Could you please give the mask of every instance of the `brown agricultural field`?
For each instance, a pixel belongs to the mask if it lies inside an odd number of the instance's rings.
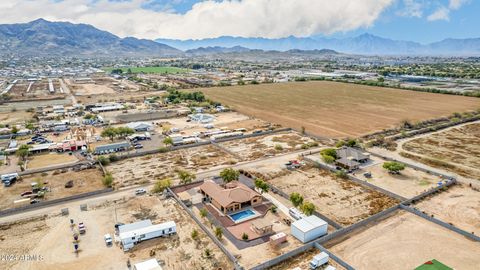
[[[320,136],[333,137],[355,137],[398,125],[402,120],[417,121],[446,116],[456,112],[472,110],[480,108],[480,100],[475,98],[382,88],[351,84],[319,81],[313,82],[304,82],[225,87],[220,87],[201,89],[209,98],[223,103],[242,113],[285,126],[299,129],[303,126],[307,131]]]

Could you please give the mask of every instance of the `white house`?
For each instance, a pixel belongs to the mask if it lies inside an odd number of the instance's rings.
[[[128,127],[135,130],[137,132],[144,132],[153,130],[153,126],[151,123],[143,122],[135,122],[133,123],[128,123],[127,126]]]
[[[298,220],[291,224],[291,234],[303,243],[306,243],[327,234],[328,223],[318,217],[314,215],[312,215]]]

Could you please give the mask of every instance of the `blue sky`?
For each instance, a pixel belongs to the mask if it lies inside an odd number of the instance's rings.
[[[214,0],[56,0],[9,0],[0,2],[0,23],[20,23],[42,18],[52,21],[65,21],[90,24],[100,29],[108,31],[121,37],[131,36],[151,39],[162,38],[185,39],[200,39],[227,36],[278,38],[291,36],[304,37],[313,36],[344,37],[355,36],[366,32],[388,38],[415,41],[423,43],[438,41],[447,38],[480,38],[480,0]]]
[[[338,37],[345,37],[356,36],[366,32],[383,37],[402,40],[409,40],[424,43],[439,41],[445,38],[475,38],[480,37],[480,0],[460,1],[460,8],[453,10],[449,10],[448,19],[429,20],[427,17],[443,6],[448,8],[450,4],[450,0],[440,0],[436,1],[420,0],[409,1],[397,0],[381,14],[371,27],[363,27],[356,30],[345,32],[340,32],[328,35],[318,34],[319,36]],[[194,4],[203,0],[152,0],[149,5],[143,7],[158,9],[163,7],[175,12],[182,13],[188,12]],[[408,10],[409,3],[418,3],[417,8]],[[360,0],[351,0],[354,1],[362,1]]]

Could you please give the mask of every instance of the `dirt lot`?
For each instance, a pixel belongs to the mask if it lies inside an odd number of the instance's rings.
[[[185,149],[135,158],[131,158],[114,163],[108,166],[107,170],[113,174],[117,187],[121,187],[138,184],[144,184],[168,177],[176,177],[175,169],[180,169],[192,172],[197,172],[214,169],[223,166],[235,164],[239,160],[212,145],[198,147]]]
[[[314,168],[305,168],[268,181],[287,194],[297,192],[303,195],[304,199],[311,202],[315,205],[318,212],[343,225],[350,225],[388,208],[396,204],[396,200],[376,191],[368,189],[350,181],[337,178],[329,172]]]
[[[0,112],[0,123],[4,125],[16,123],[23,123],[27,120],[28,120],[32,119],[33,115],[34,114],[29,112],[23,111],[15,111],[13,112]]]
[[[478,100],[474,98],[400,90],[331,82],[298,82],[290,83],[257,85],[226,87],[219,87],[204,89],[200,89],[210,98],[230,106],[237,111],[271,122],[298,129],[304,126],[307,131],[320,136],[335,137],[355,137],[398,125],[403,120],[418,121],[452,114],[453,112],[471,110],[479,108]]]
[[[105,188],[102,183],[103,175],[99,169],[90,169],[77,172],[70,170],[63,172],[61,170],[45,173],[41,173],[31,175],[23,176],[21,180],[8,187],[0,186],[0,209],[16,207],[13,202],[22,198],[20,194],[26,191],[31,191],[31,182],[38,182],[48,183],[43,186],[50,187],[50,192],[46,192],[45,199],[49,200],[61,198],[92,191],[93,191]],[[73,188],[65,188],[64,186],[69,180],[73,180],[74,184]]]
[[[124,91],[137,91],[141,88],[134,83],[128,82],[125,80],[117,80],[112,78],[106,77],[96,77],[91,79],[94,81],[90,83],[76,83],[72,80],[67,79],[66,82],[71,91],[76,95],[81,96],[96,95],[113,94]]]
[[[47,80],[37,81],[32,84],[29,89],[30,82],[24,81],[19,82],[13,87],[9,93],[13,100],[24,100],[47,99],[53,99],[62,98],[66,96],[65,94],[60,91],[60,83],[58,79],[53,79],[53,85],[55,90],[54,94],[49,92],[49,85]]]
[[[220,143],[220,145],[240,156],[244,160],[254,160],[268,156],[272,156],[278,154],[290,152],[296,150],[300,150],[303,146],[314,142],[313,140],[298,133],[293,131],[289,132],[263,136],[231,141]]]
[[[4,226],[0,226],[1,241],[0,250],[3,254],[36,254],[44,256],[42,261],[9,263],[6,269],[125,269],[128,258],[134,264],[154,257],[162,263],[163,269],[229,269],[233,268],[224,255],[202,231],[183,211],[173,200],[161,200],[156,197],[143,196],[119,201],[115,205],[111,202],[96,206],[89,205],[89,210],[82,212],[78,209],[70,209],[69,217],[55,216],[43,219]],[[172,220],[176,222],[177,228],[177,235],[166,238],[160,238],[146,241],[138,245],[128,252],[124,253],[116,243],[111,247],[106,246],[103,239],[105,233],[114,234],[114,227],[116,216],[119,222],[128,223],[147,218],[151,219],[154,224]],[[72,230],[69,224],[70,217],[76,222],[84,222],[87,230],[86,234],[80,236],[80,251],[77,255],[73,250],[72,237]],[[190,236],[194,229],[199,232],[199,241],[193,241]],[[211,250],[213,257],[205,258],[203,254],[206,248]]]
[[[437,182],[441,180],[440,178],[412,168],[407,167],[398,175],[390,174],[387,170],[382,167],[385,161],[375,157],[371,157],[373,163],[370,165],[355,172],[355,176],[370,183],[404,197],[409,198],[413,197],[426,191],[431,188],[436,186]],[[366,178],[363,174],[369,171],[372,175],[372,178]]]
[[[321,252],[321,251],[315,248],[313,248],[301,254],[283,262],[270,268],[267,269],[272,270],[291,270],[297,267],[301,268],[303,270],[311,269],[309,264],[313,257]],[[340,265],[332,259],[330,257],[328,264],[335,267],[337,270],[341,270],[346,269]]]
[[[422,201],[414,206],[430,215],[433,215],[437,218],[445,222],[450,223],[468,232],[472,232],[476,235],[480,235],[480,188],[476,187],[472,188],[464,184],[458,184],[448,189],[448,190]]]
[[[34,169],[41,168],[63,164],[73,163],[79,160],[74,156],[76,155],[70,155],[65,153],[59,154],[61,153],[48,153],[50,154],[35,155],[29,158],[27,165],[28,170],[29,169]]]
[[[145,98],[150,97],[157,96],[161,93],[151,92],[124,92],[124,93],[113,95],[103,95],[105,94],[97,95],[93,95],[77,96],[76,98],[79,103],[84,104],[92,104],[102,102],[128,101],[131,102],[143,102]]]
[[[398,212],[393,216],[380,221],[366,229],[349,234],[339,244],[329,243],[324,246],[356,269],[380,270],[413,269],[431,259],[436,259],[454,269],[471,270],[477,269],[480,264],[480,245],[456,233],[408,212]]]
[[[480,142],[480,122],[455,128],[449,129],[443,132],[434,133],[426,136],[409,141],[403,144],[403,149],[407,151],[411,154],[419,155],[419,156],[448,163],[454,165],[459,170],[471,171],[471,178],[480,177]],[[454,168],[453,172],[458,172]]]

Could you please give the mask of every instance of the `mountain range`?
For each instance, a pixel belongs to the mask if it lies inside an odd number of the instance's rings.
[[[314,50],[327,49],[350,54],[379,55],[436,55],[473,56],[480,55],[480,38],[464,39],[446,39],[438,42],[427,44],[422,44],[415,42],[388,39],[369,34],[364,34],[354,37],[340,39],[336,38],[310,37],[305,38],[291,37],[277,39],[233,37],[227,36],[215,38],[196,40],[186,40],[158,39],[155,41],[183,50],[190,50],[202,47],[220,47],[227,48],[238,46],[245,48],[259,50],[275,50],[279,51],[300,50]]]
[[[23,55],[44,55],[97,56],[140,56],[163,55],[178,55],[183,53],[179,50],[163,44],[151,40],[132,38],[134,37],[120,38],[106,31],[102,31],[90,25],[84,24],[74,24],[66,22],[51,22],[41,19],[39,19],[28,23],[14,24],[6,24],[0,25],[0,55],[13,53]]]
[[[480,55],[480,38],[462,39],[446,39],[438,42],[427,44],[421,44],[416,42],[387,39],[369,34],[363,34],[355,37],[341,38],[307,37],[308,38],[290,37],[275,39],[258,38],[224,37],[196,40],[157,39],[156,41],[131,37],[121,38],[115,35],[86,24],[75,24],[67,22],[50,22],[43,19],[39,19],[28,23],[0,25],[0,55],[11,54],[26,56],[54,56],[58,55],[81,56],[103,56],[108,57],[117,56],[121,57],[136,56],[186,56],[247,53],[254,55],[264,51],[267,55],[270,51],[285,52],[287,56],[293,54],[333,54],[337,52],[351,54],[374,55],[415,55],[476,56]]]

